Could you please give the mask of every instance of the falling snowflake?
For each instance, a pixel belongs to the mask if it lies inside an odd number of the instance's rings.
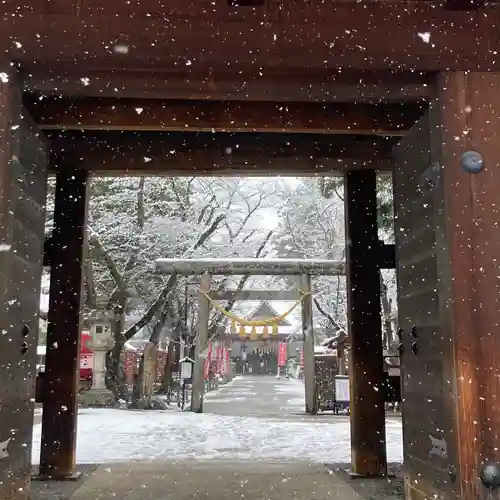
[[[129,48],[127,45],[121,44],[116,44],[114,47],[114,52],[120,54],[124,54],[122,55],[128,54],[129,50]]]
[[[429,32],[421,32],[417,34],[422,40],[425,43],[430,43],[430,39],[431,35]]]

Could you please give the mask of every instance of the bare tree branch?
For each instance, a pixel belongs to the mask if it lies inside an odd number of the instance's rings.
[[[140,177],[139,182],[137,198],[137,225],[140,231],[144,230],[145,220],[145,192],[144,194],[145,188],[145,177]]]
[[[345,327],[341,326],[321,305],[318,299],[316,297],[312,299],[318,311],[336,328],[345,330]]]
[[[260,208],[265,197],[265,193],[259,193],[259,200],[252,209],[249,203],[248,198],[245,198],[245,202],[247,206],[248,211],[242,222],[239,227],[234,234],[233,239],[235,239],[239,236],[246,225],[256,211]]]
[[[117,286],[122,293],[127,293],[127,286],[123,277],[118,268],[116,264],[109,253],[103,246],[96,232],[89,227],[88,228],[88,238],[89,244],[93,245],[96,250],[102,257],[111,275]]]
[[[247,242],[249,240],[256,234],[257,230],[255,229],[253,230],[251,230],[248,234],[243,237],[241,241],[243,244]]]
[[[157,298],[142,317],[124,333],[124,336],[127,341],[131,339],[136,333],[150,322],[154,317],[159,309],[162,308],[170,293],[177,284],[178,279],[176,274],[172,274],[169,278],[166,284],[160,293]],[[211,224],[199,237],[193,247],[186,252],[185,256],[186,256],[194,251],[202,245],[213,235],[225,218],[224,214],[220,214]]]
[[[207,204],[202,209],[198,217],[198,224],[200,224],[203,222],[205,215],[207,212],[212,206],[212,205],[216,199],[215,195],[212,195],[212,196]]]
[[[173,288],[176,286],[178,278],[176,274],[172,274],[161,292],[142,317],[123,334],[125,341],[131,340],[135,334],[148,324],[153,319],[159,308],[163,306]]]
[[[220,224],[224,221],[226,217],[224,214],[220,214],[215,218],[211,224],[200,236],[197,241],[193,246],[191,251],[195,250],[202,246],[213,234],[218,228]]]

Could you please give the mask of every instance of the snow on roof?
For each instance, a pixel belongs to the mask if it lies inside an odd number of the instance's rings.
[[[325,346],[325,347],[333,343],[337,340],[337,336],[332,336],[327,338],[321,342],[320,346]]]
[[[237,303],[233,309],[233,311],[236,315],[247,318],[251,317],[259,308],[263,302],[261,301],[242,301]],[[272,311],[275,311],[276,315],[284,314],[286,312],[292,307],[293,302],[289,301],[265,301]],[[300,313],[300,308],[299,306],[284,320],[289,324],[282,327],[293,329],[300,329],[301,322]]]
[[[266,318],[275,317],[286,312],[291,308],[291,304],[282,312],[278,312],[278,310],[273,307],[273,302],[267,301],[260,301],[257,305],[248,316],[252,319],[262,319]],[[287,318],[280,322],[280,326],[291,326],[290,322]]]
[[[139,349],[132,345],[129,341],[125,342],[124,347],[125,350],[130,351],[137,352]]]
[[[237,303],[233,310],[234,314],[246,318],[251,318],[253,314],[257,312],[261,305],[265,304],[269,307],[271,311],[274,311],[273,315],[279,315],[284,313],[290,309],[293,303],[289,301],[242,301]],[[286,319],[279,327],[279,332],[283,334],[292,334],[299,333],[301,329],[300,307],[297,307]],[[230,321],[225,328],[229,331],[231,327]],[[257,333],[259,333],[259,328],[257,328]]]
[[[316,345],[314,348],[314,353],[323,355],[336,356],[337,354],[337,350],[335,349],[331,349],[327,347],[320,345]]]

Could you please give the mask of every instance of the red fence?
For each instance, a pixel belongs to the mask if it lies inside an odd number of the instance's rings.
[[[209,351],[205,366],[205,379],[209,379],[209,375],[218,374],[222,375],[228,370],[228,366],[230,362],[228,349],[221,346],[213,346],[210,342]],[[85,331],[82,334],[80,356],[80,378],[83,380],[92,380],[92,351],[86,346],[91,338],[89,332]],[[132,385],[134,374],[138,373],[142,352],[138,350],[136,351],[126,350],[122,352],[122,358],[127,384]],[[162,381],[167,360],[167,351],[157,351],[156,372],[156,382]]]
[[[134,374],[138,373],[140,361],[143,353],[139,351],[124,351],[122,354],[122,360],[124,364],[124,368],[127,384],[132,385],[133,383],[133,378]],[[167,352],[160,351],[157,352],[156,369],[156,373],[155,382],[161,382],[163,378],[167,357]]]

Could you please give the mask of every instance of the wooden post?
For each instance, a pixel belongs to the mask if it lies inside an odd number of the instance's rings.
[[[314,338],[313,319],[313,302],[311,293],[312,289],[311,282],[311,277],[309,274],[301,275],[300,284],[302,292],[307,293],[302,302],[301,308],[302,316],[303,341],[304,345],[303,349],[304,355],[304,376],[305,392],[306,412],[310,414],[316,414],[318,410],[317,405],[316,383],[315,378]]]
[[[23,84],[14,65],[1,63],[0,68],[0,302],[0,451],[0,499],[24,500],[29,497],[29,486],[31,475],[31,450],[36,372],[36,357],[44,233],[47,174],[47,162],[46,147],[43,137],[22,107]]]
[[[193,371],[192,378],[192,390],[191,411],[198,413],[203,413],[204,377],[204,365],[206,353],[208,346],[208,331],[210,307],[210,303],[207,298],[202,294],[209,293],[212,280],[212,276],[206,272],[202,277],[199,292],[198,324],[197,329]]]
[[[87,172],[65,166],[56,176],[56,188],[53,239],[53,260],[51,269],[46,362],[43,390],[43,409],[40,466],[40,478],[66,479],[75,477],[75,462],[77,415],[77,402],[79,374],[80,317],[82,290],[82,266],[84,251],[87,208]]]
[[[452,354],[446,361],[444,372],[439,381],[449,402],[444,408],[443,421],[447,416],[450,426],[443,435],[435,433],[446,442],[449,465],[455,467],[457,494],[463,499],[473,500],[498,498],[498,476],[500,468],[500,404],[500,351],[499,336],[500,314],[499,275],[498,265],[500,252],[498,187],[500,183],[500,101],[499,97],[500,73],[457,72],[441,75],[438,81],[439,101],[433,105],[433,112],[439,115],[439,125],[432,128],[441,135],[433,135],[433,151],[440,150],[441,177],[438,187],[444,190],[444,201],[438,212],[441,216],[441,225],[436,241],[440,287],[441,320],[442,332],[451,336]],[[480,162],[467,162],[466,152],[479,153],[484,164],[475,174],[466,170],[466,165],[480,167]],[[480,480],[487,465],[493,465],[496,470],[495,474],[487,474],[496,486],[489,490]],[[422,334],[420,355],[426,351]]]
[[[377,226],[376,171],[352,171],[346,175],[345,191],[346,193],[347,269],[348,314],[350,351],[349,372],[351,392],[351,457],[353,474],[373,477],[387,474],[384,397],[382,387],[384,379],[380,301],[379,260],[379,246]]]

